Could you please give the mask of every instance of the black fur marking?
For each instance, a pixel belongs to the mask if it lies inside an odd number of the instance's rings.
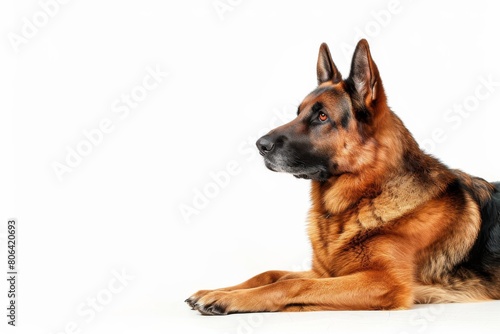
[[[481,226],[476,240],[468,255],[467,259],[456,267],[457,271],[462,268],[467,269],[486,279],[491,279],[494,270],[500,266],[500,183],[494,183],[495,190],[492,194],[490,200],[481,207]]]
[[[323,109],[323,104],[320,102],[316,102],[312,107],[313,114],[314,113],[318,112]]]
[[[329,122],[333,129],[334,127],[334,129],[337,128],[337,124],[333,119],[329,118]]]
[[[288,146],[286,155],[288,158],[288,164],[292,167],[299,169],[303,169],[306,175],[307,176],[312,177],[305,172],[309,170],[314,170],[318,171],[318,174],[314,176],[314,179],[321,180],[327,180],[330,176],[328,170],[328,157],[321,154],[315,153],[310,142],[303,140],[305,141],[291,141]]]
[[[351,116],[349,112],[348,111],[344,111],[344,112],[341,119],[340,123],[342,127],[342,128],[346,129],[348,127]]]
[[[449,196],[453,198],[453,200],[454,206],[459,207],[465,207],[466,203],[466,199],[464,190],[462,186],[462,184],[459,179],[454,179],[453,181],[448,184],[445,191],[443,192],[443,196]]]

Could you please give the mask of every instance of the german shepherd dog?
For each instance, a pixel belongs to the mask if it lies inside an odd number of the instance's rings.
[[[321,44],[317,65],[318,87],[309,94],[298,107],[297,118],[271,131],[257,141],[257,146],[268,168],[273,171],[290,173],[299,178],[311,179],[311,203],[308,231],[313,251],[312,270],[302,272],[268,271],[258,275],[241,284],[222,289],[199,291],[186,300],[191,307],[205,315],[219,315],[243,312],[343,310],[383,310],[408,309],[415,303],[441,303],[479,301],[500,299],[500,183],[491,183],[458,170],[450,169],[435,158],[423,152],[403,123],[389,108],[379,72],[373,60],[366,40],[361,40],[355,49],[348,78],[343,79],[335,65],[326,44]]]

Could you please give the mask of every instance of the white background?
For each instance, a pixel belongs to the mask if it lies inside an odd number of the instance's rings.
[[[225,317],[204,317],[189,309],[182,301],[197,290],[232,285],[268,269],[303,270],[309,267],[310,250],[305,231],[309,196],[309,182],[266,170],[253,145],[256,139],[270,128],[291,119],[302,98],[316,86],[315,66],[319,43],[327,41],[339,70],[347,77],[352,48],[360,37],[366,37],[383,78],[390,104],[420,143],[428,145],[434,133],[439,139],[429,151],[451,166],[491,180],[500,179],[497,132],[500,115],[500,22],[494,1],[398,1],[309,1],[305,2],[249,0],[193,1],[68,1],[44,22],[43,9],[38,1],[3,1],[0,7],[0,86],[1,221],[1,262],[6,263],[5,224],[10,216],[19,220],[19,304],[17,333],[70,333],[73,326],[80,333],[292,333],[378,331],[386,333],[440,333],[451,328],[498,333],[500,306],[498,302],[437,306],[418,306],[407,312],[323,312],[296,314],[233,315]],[[111,121],[114,129],[100,138],[78,165],[58,180],[53,163],[64,163],[69,151],[87,140],[83,133],[96,129],[105,118]],[[138,93],[149,68],[169,73],[125,118],[113,108],[124,94]],[[225,184],[214,189],[211,174],[226,170],[228,164],[237,164],[236,173]],[[21,36],[27,20],[40,26],[15,48],[11,36]],[[94,318],[79,313],[93,297],[102,301]],[[124,271],[131,277],[124,287],[114,281],[114,273]],[[6,305],[6,280],[0,284],[1,306]],[[189,206],[197,210],[187,218],[180,210]],[[204,201],[194,194],[209,190],[210,198]],[[461,116],[453,111],[457,105],[470,109]],[[230,6],[230,10],[217,12],[216,4]],[[481,80],[492,80],[497,86],[485,87]],[[8,327],[2,306],[2,328]]]

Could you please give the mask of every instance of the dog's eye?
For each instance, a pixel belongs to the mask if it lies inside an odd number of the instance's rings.
[[[327,120],[328,118],[328,117],[325,113],[321,112],[318,115],[318,119],[323,122]]]

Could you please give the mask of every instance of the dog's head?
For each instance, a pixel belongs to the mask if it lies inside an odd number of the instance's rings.
[[[318,87],[307,96],[298,107],[297,116],[294,120],[271,131],[256,142],[260,153],[264,158],[266,166],[273,171],[290,173],[299,178],[321,181],[347,173],[357,173],[364,168],[368,168],[377,159],[375,133],[383,116],[389,112],[386,102],[386,98],[377,67],[373,61],[366,40],[361,40],[356,47],[353,57],[349,77],[343,80],[332,59],[327,44],[321,44],[317,64]]]

